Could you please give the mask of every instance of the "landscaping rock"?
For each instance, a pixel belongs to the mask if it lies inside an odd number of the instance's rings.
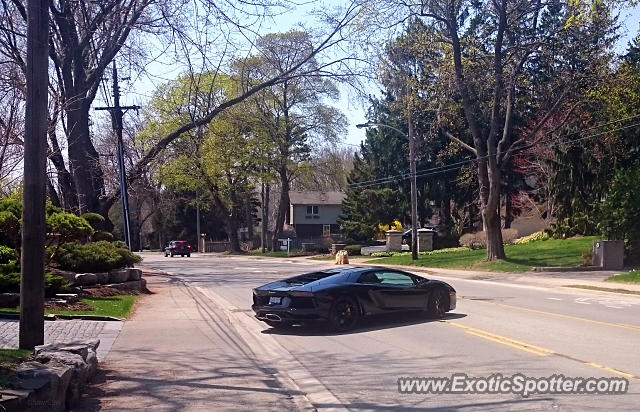
[[[70,342],[58,343],[43,345],[39,345],[35,347],[34,352],[36,356],[43,352],[48,352],[65,351],[79,355],[86,361],[88,353],[91,351],[95,352],[97,349],[100,343],[99,339],[88,339],[84,340],[79,340]]]
[[[95,274],[91,273],[86,273],[82,274],[76,274],[74,284],[77,285],[83,286],[94,285],[97,283],[97,277]]]
[[[108,283],[119,283],[126,282],[128,279],[128,273],[127,269],[116,269],[118,270],[113,270],[109,272]]]
[[[82,386],[92,378],[97,371],[98,364],[96,352],[100,342],[98,339],[90,339],[71,342],[45,345],[40,345],[35,348],[35,360],[47,365],[64,365],[70,368],[71,372],[71,377],[68,383],[66,398],[66,408],[72,407],[79,400]]]
[[[28,399],[32,392],[31,390],[9,389],[2,389],[0,392],[0,411],[20,411],[27,410]]]
[[[96,273],[97,281],[98,284],[105,284],[109,282],[109,273],[104,272],[102,273]]]
[[[140,280],[142,275],[142,271],[139,269],[133,268],[129,268],[127,269],[128,275],[128,281],[136,281]]]
[[[17,307],[19,306],[20,302],[20,294],[18,293],[1,293],[0,296],[0,307],[10,308]]]
[[[72,284],[76,281],[75,280],[76,272],[62,271],[59,270],[55,272],[55,274],[60,276],[66,280],[68,282]]]
[[[134,281],[129,281],[116,284],[110,284],[109,287],[114,289],[126,291],[143,291],[146,287],[146,280],[144,279]]]
[[[25,362],[18,366],[17,371],[17,379],[14,385],[18,389],[33,391],[27,401],[28,410],[33,411],[64,411],[66,406],[66,399],[67,391],[73,372],[72,368],[66,365],[55,362],[51,362],[45,365],[37,362],[30,361]]]
[[[55,298],[63,300],[67,303],[71,304],[79,302],[79,298],[78,294],[66,293],[64,294],[57,294],[56,293]]]

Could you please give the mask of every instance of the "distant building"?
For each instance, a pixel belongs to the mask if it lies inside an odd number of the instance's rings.
[[[340,229],[337,220],[342,213],[342,202],[345,196],[343,192],[322,192],[318,191],[296,192],[293,191],[289,193],[290,199],[290,205],[289,224],[294,227],[298,238],[302,238],[327,237],[333,234],[339,234]]]

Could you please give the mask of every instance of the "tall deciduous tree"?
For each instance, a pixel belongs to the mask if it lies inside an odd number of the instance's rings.
[[[325,76],[329,75],[323,68],[322,63],[312,56],[314,48],[312,36],[303,31],[290,31],[286,33],[270,34],[262,37],[257,44],[260,55],[237,62],[239,77],[247,79],[247,89],[254,87],[270,78],[288,78],[258,94],[252,99],[262,115],[262,121],[275,149],[274,163],[280,186],[280,196],[278,210],[272,240],[272,248],[276,248],[290,206],[289,193],[292,181],[301,162],[308,159],[312,144],[317,145],[334,142],[345,129],[346,120],[339,111],[324,102],[328,99],[338,99],[338,90]]]
[[[505,258],[501,236],[499,210],[502,187],[502,174],[514,153],[544,138],[550,131],[551,120],[561,116],[570,116],[573,108],[586,88],[597,80],[609,58],[608,50],[613,41],[614,18],[611,11],[612,3],[599,1],[579,2],[513,0],[493,1],[423,1],[408,7],[411,13],[429,22],[434,30],[429,41],[440,46],[439,78],[449,92],[438,95],[444,109],[459,105],[468,132],[457,136],[450,126],[449,112],[440,113],[442,131],[452,140],[472,153],[476,157],[481,212],[487,239],[487,260]],[[529,120],[526,128],[516,128],[514,123],[518,116],[525,116]]]

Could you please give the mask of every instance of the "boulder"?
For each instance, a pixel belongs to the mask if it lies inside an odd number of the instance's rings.
[[[101,272],[103,273],[96,273],[97,281],[98,284],[105,284],[109,282],[109,273],[105,272]]]
[[[18,293],[1,293],[0,296],[0,307],[9,308],[11,308],[18,307],[20,303],[20,294]]]
[[[116,269],[118,270],[113,270],[109,272],[108,281],[108,283],[119,283],[126,282],[128,279],[128,273],[127,269]]]
[[[91,273],[85,273],[81,274],[76,274],[74,283],[75,285],[84,286],[95,285],[97,282],[97,277],[95,274]]]
[[[64,411],[66,406],[66,400],[67,392],[71,378],[73,374],[73,368],[69,366],[55,362],[51,362],[46,364],[30,361],[19,365],[16,371],[17,378],[14,384],[16,389],[31,390],[32,392],[27,401],[31,411]]]
[[[41,351],[35,358],[37,361],[47,365],[58,364],[64,365],[71,368],[72,374],[67,389],[66,402],[67,406],[72,405],[79,400],[82,386],[89,380],[89,368],[81,355],[65,351]]]
[[[68,293],[64,293],[66,294],[56,294],[55,297],[56,299],[60,299],[65,301],[67,303],[76,303],[80,300],[78,294]]]
[[[141,279],[142,273],[141,269],[133,268],[129,268],[127,269],[128,275],[128,280],[131,281],[137,281]]]
[[[64,351],[79,355],[86,361],[89,351],[96,351],[100,343],[100,339],[86,339],[84,340],[79,340],[68,342],[58,343],[43,345],[39,345],[35,347],[34,352],[36,356],[43,352],[51,352]]]

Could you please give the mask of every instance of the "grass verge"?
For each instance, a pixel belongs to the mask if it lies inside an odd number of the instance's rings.
[[[127,318],[129,315],[134,304],[140,295],[118,295],[116,296],[102,297],[82,298],[81,301],[94,308],[91,310],[61,310],[57,309],[45,310],[45,314],[80,315],[106,316],[120,318]],[[9,313],[16,313],[20,311],[16,308],[0,308],[0,312]]]
[[[284,258],[288,257],[287,251],[267,251],[263,253],[259,250],[251,250],[253,251],[249,251],[249,254],[254,256],[269,257],[280,258]],[[294,253],[293,250],[292,253]]]
[[[587,285],[566,285],[565,287],[581,289],[593,290],[609,292],[634,295],[640,295],[640,291],[636,291],[624,289],[616,288],[610,288],[602,287]]]
[[[475,250],[455,248],[448,252],[437,251],[420,254],[418,260],[412,261],[410,253],[404,253],[393,256],[371,260],[370,263],[383,264],[418,266],[440,268],[474,269],[501,272],[522,272],[529,271],[536,267],[559,266],[579,266],[582,262],[582,253],[591,250],[595,237],[590,236],[565,239],[553,239],[536,241],[525,244],[515,245],[505,245],[505,251],[507,258],[493,262],[485,262],[486,250],[482,249]]]
[[[611,282],[630,283],[640,283],[640,270],[633,270],[625,274],[620,274],[609,277],[605,281]]]

